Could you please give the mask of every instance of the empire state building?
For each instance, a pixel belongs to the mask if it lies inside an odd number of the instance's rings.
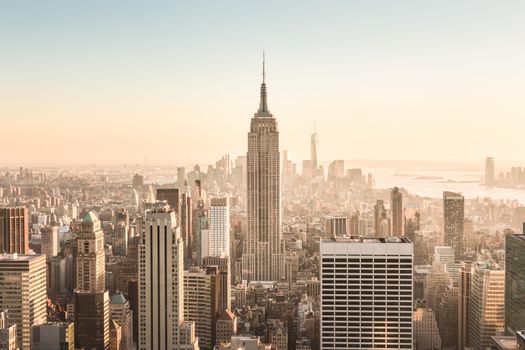
[[[250,281],[278,281],[284,278],[284,250],[281,231],[280,168],[279,135],[277,122],[268,109],[267,102],[267,93],[265,81],[265,68],[263,59],[263,80],[260,91],[260,103],[259,108],[252,118],[248,135],[247,170],[248,233],[245,241],[242,259],[242,279]]]

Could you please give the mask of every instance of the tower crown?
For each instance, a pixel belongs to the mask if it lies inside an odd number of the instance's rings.
[[[265,55],[263,51],[263,60],[262,71],[263,79],[260,90],[260,103],[259,108],[257,112],[257,116],[262,117],[267,117],[271,116],[270,112],[269,112],[267,104],[267,91],[265,81]]]

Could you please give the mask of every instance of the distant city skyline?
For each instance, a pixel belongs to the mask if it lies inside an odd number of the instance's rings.
[[[242,154],[260,78],[260,55],[266,49],[272,112],[280,116],[281,150],[289,150],[292,160],[309,159],[309,139],[315,124],[319,135],[319,160],[340,159],[385,159],[471,161],[494,155],[496,161],[524,161],[523,156],[515,151],[522,147],[522,132],[525,128],[525,75],[524,24],[525,3],[516,1],[497,3],[441,1],[392,3],[387,1],[319,3],[269,2],[259,3],[209,2],[198,7],[184,2],[152,3],[141,1],[131,3],[105,2],[30,1],[31,5],[12,2],[0,4],[0,24],[2,75],[0,106],[4,132],[0,140],[0,148],[17,147],[17,152],[3,155],[2,163],[41,164],[44,158],[48,163],[69,164],[96,162],[107,164],[136,163],[146,159],[155,164],[212,162],[221,154]]]

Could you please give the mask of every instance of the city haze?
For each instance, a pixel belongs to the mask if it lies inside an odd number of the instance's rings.
[[[439,1],[392,3],[388,1],[316,3],[270,1],[257,4],[230,2],[203,2],[200,7],[177,2],[105,2],[31,1],[0,4],[2,83],[0,87],[0,112],[4,131],[0,143],[3,148],[17,147],[17,153],[3,154],[2,163],[12,165],[110,163],[190,164],[211,162],[223,153],[242,154],[246,148],[246,130],[257,105],[263,48],[267,57],[268,102],[272,113],[278,118],[282,149],[289,150],[294,161],[309,157],[309,136],[315,125],[320,136],[320,160],[341,159],[384,159],[482,162],[486,155],[493,155],[498,162],[520,162],[525,117],[525,97],[524,2],[510,0],[504,3]]]

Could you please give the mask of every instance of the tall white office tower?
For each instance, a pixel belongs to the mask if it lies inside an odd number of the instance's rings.
[[[0,310],[8,310],[9,324],[16,324],[17,347],[23,349],[30,349],[31,343],[31,326],[43,324],[47,323],[46,284],[46,259],[45,255],[24,255],[13,253],[15,254],[4,254],[0,255]]]
[[[208,243],[208,255],[216,257],[223,256],[230,256],[230,215],[228,199],[226,196],[221,198],[212,198],[210,202],[209,232]]]
[[[285,277],[283,246],[281,229],[280,170],[279,135],[277,122],[268,109],[264,65],[263,59],[263,82],[261,86],[259,108],[252,118],[248,135],[247,168],[247,200],[248,232],[245,242],[242,260],[242,279],[248,280],[271,281],[277,281]]]
[[[138,346],[140,350],[198,349],[198,341],[193,337],[183,337],[189,344],[182,344],[181,332],[180,328],[184,318],[184,296],[183,283],[184,255],[183,250],[184,246],[176,219],[176,213],[163,202],[156,202],[152,209],[146,212],[144,229],[139,246],[139,294],[138,323],[139,335]],[[189,330],[183,334],[194,334],[194,331]]]
[[[413,244],[406,238],[355,238],[323,239],[320,244],[321,265],[320,269],[321,287],[320,350],[353,349],[413,349],[412,301],[413,295]]]
[[[477,262],[472,264],[471,277],[470,302],[470,347],[475,350],[481,350],[491,348],[493,343],[491,337],[504,332],[504,305],[505,271],[495,264]]]

